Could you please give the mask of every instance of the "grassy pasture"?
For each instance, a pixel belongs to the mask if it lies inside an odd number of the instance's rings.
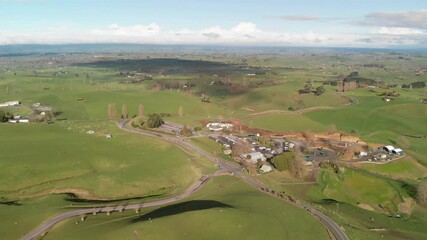
[[[427,222],[427,213],[425,209],[416,206],[410,217],[396,218],[387,216],[383,214],[363,209],[350,204],[342,203],[337,204],[333,203],[329,204],[323,204],[326,213],[333,219],[343,225],[350,239],[365,239],[369,240],[384,239],[393,239],[391,240],[408,239],[421,240],[427,238],[427,232],[425,229],[425,225]],[[379,231],[370,231],[371,228],[383,229]]]
[[[62,126],[55,124],[2,125],[0,131],[1,135],[10,137],[0,139],[0,145],[4,146],[0,160],[0,167],[4,170],[0,174],[0,190],[2,201],[9,201],[44,194],[50,192],[74,192],[84,198],[93,198],[110,199],[158,194],[165,195],[182,191],[199,177],[205,169],[213,167],[194,156],[190,156],[169,144],[161,141],[123,133],[112,124],[95,123],[101,132],[114,134],[112,139],[105,138],[103,134],[87,135],[84,131],[95,129],[89,124],[71,122]]]
[[[263,194],[232,177],[225,176],[215,178],[193,196],[180,203],[153,209],[145,209],[137,216],[133,213],[114,213],[110,216],[101,215],[94,217],[90,216],[86,221],[76,225],[75,221],[80,219],[72,219],[57,227],[47,235],[45,239],[73,239],[77,238],[104,239],[132,239],[136,238],[149,239],[329,239],[327,232],[319,222],[313,218],[304,210],[296,208],[270,196]]]
[[[401,190],[398,183],[387,179],[376,177],[372,175],[349,169],[346,169],[345,172],[338,174],[338,175],[327,170],[323,170],[319,172],[317,179],[318,186],[312,188],[308,191],[314,199],[319,198],[333,199],[340,202],[344,202],[356,205],[360,203],[369,205],[373,209],[377,209],[380,204],[389,211],[394,213],[397,209],[397,204],[401,203],[404,197],[408,197],[406,193]]]
[[[0,233],[3,239],[19,239],[41,223],[47,219],[66,210],[67,207],[71,207],[71,203],[66,201],[64,195],[47,195],[45,196],[28,200],[23,200],[16,203],[0,204]]]
[[[411,159],[407,158],[408,159],[404,159],[386,164],[362,164],[361,167],[371,172],[377,173],[388,177],[394,179],[414,179],[414,180],[425,177],[427,176],[426,168],[415,161]]]
[[[231,109],[250,108],[257,112],[269,110],[288,110],[289,107],[297,107],[300,101],[303,103],[302,108],[307,108],[319,106],[335,107],[345,105],[348,101],[339,96],[332,87],[326,86],[326,93],[320,96],[314,96],[314,94],[298,94],[298,90],[303,88],[305,84],[304,81],[286,81],[273,86],[251,89],[247,93],[236,96],[229,97],[221,103]]]

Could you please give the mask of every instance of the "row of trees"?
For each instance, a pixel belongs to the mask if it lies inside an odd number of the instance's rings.
[[[315,88],[311,82],[308,82],[304,87],[304,88],[299,90],[298,92],[299,94],[303,94],[314,93],[315,96],[319,96],[325,93],[326,91],[323,85],[319,86]]]
[[[113,103],[109,103],[107,109],[107,114],[109,119],[116,119],[117,113],[116,105]],[[124,104],[123,104],[121,109],[121,113],[120,118],[123,119],[128,119],[129,117],[129,112],[127,106]],[[138,108],[138,115],[135,114],[134,117],[138,117],[137,116],[141,117],[145,116],[145,109],[143,104],[140,104]],[[180,117],[184,117],[185,115],[184,108],[183,106],[179,106],[178,111],[178,116]]]

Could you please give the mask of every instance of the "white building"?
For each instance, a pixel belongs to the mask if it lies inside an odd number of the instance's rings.
[[[394,146],[388,145],[381,148],[381,149],[389,153],[390,153],[396,148],[392,147]]]
[[[221,123],[216,122],[212,123],[208,123],[206,126],[209,130],[214,131],[220,131],[224,129],[231,129],[233,126],[233,124],[225,123]]]
[[[19,106],[20,104],[20,102],[18,101],[8,101],[10,102],[0,103],[0,107],[6,107],[15,106]]]
[[[272,171],[274,169],[269,165],[265,164],[260,168],[260,172],[263,173],[267,173]]]
[[[358,155],[360,156],[358,157],[363,157],[368,155],[368,153],[363,151],[361,151]]]
[[[404,153],[402,149],[398,148],[397,148],[393,150],[392,149],[392,153],[396,155],[402,156]]]
[[[266,159],[264,155],[260,152],[252,152],[250,153],[245,153],[241,155],[242,157],[248,161],[250,161],[252,163],[257,163],[259,161],[266,161]]]
[[[19,118],[21,119],[9,119],[8,122],[11,123],[29,123],[29,119]]]

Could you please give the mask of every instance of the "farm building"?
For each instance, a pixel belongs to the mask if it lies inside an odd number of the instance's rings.
[[[217,140],[217,142],[224,146],[224,147],[229,148],[233,146],[236,142],[236,141],[229,137],[219,136]]]
[[[246,159],[252,163],[257,163],[259,161],[266,161],[266,159],[264,155],[260,152],[253,152],[249,153],[245,153],[241,155],[242,157]]]
[[[400,156],[404,155],[404,153],[402,149],[398,148],[397,148],[393,150],[392,149],[392,153],[396,155]]]
[[[9,119],[8,122],[11,123],[29,123],[29,119],[20,118],[18,119]]]
[[[220,131],[226,129],[231,129],[233,126],[233,124],[225,123],[219,123],[216,122],[212,123],[208,123],[206,126],[209,130],[214,131]]]
[[[0,103],[0,107],[6,107],[15,106],[19,106],[21,103],[18,101],[8,101],[10,102]]]
[[[388,145],[381,148],[381,149],[389,153],[390,153],[396,148],[392,147],[394,146]]]

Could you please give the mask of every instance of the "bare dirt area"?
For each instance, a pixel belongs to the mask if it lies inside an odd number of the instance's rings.
[[[248,114],[248,118],[249,117],[266,116],[282,114],[300,114],[311,111],[320,110],[332,109],[335,107],[325,106],[314,106],[316,107],[311,107],[298,110],[294,111],[284,110],[271,110],[260,112]]]
[[[302,132],[276,132],[257,128],[253,128],[243,124],[240,120],[228,120],[224,123],[230,123],[234,125],[234,131],[241,133],[257,133],[261,135],[265,135],[273,137],[280,137],[306,139],[306,133]],[[335,132],[333,133],[312,133],[314,139],[325,139],[334,140],[338,142],[346,142],[350,143],[367,144],[356,136],[346,134],[346,133]],[[207,121],[202,121],[202,123],[207,123]]]

